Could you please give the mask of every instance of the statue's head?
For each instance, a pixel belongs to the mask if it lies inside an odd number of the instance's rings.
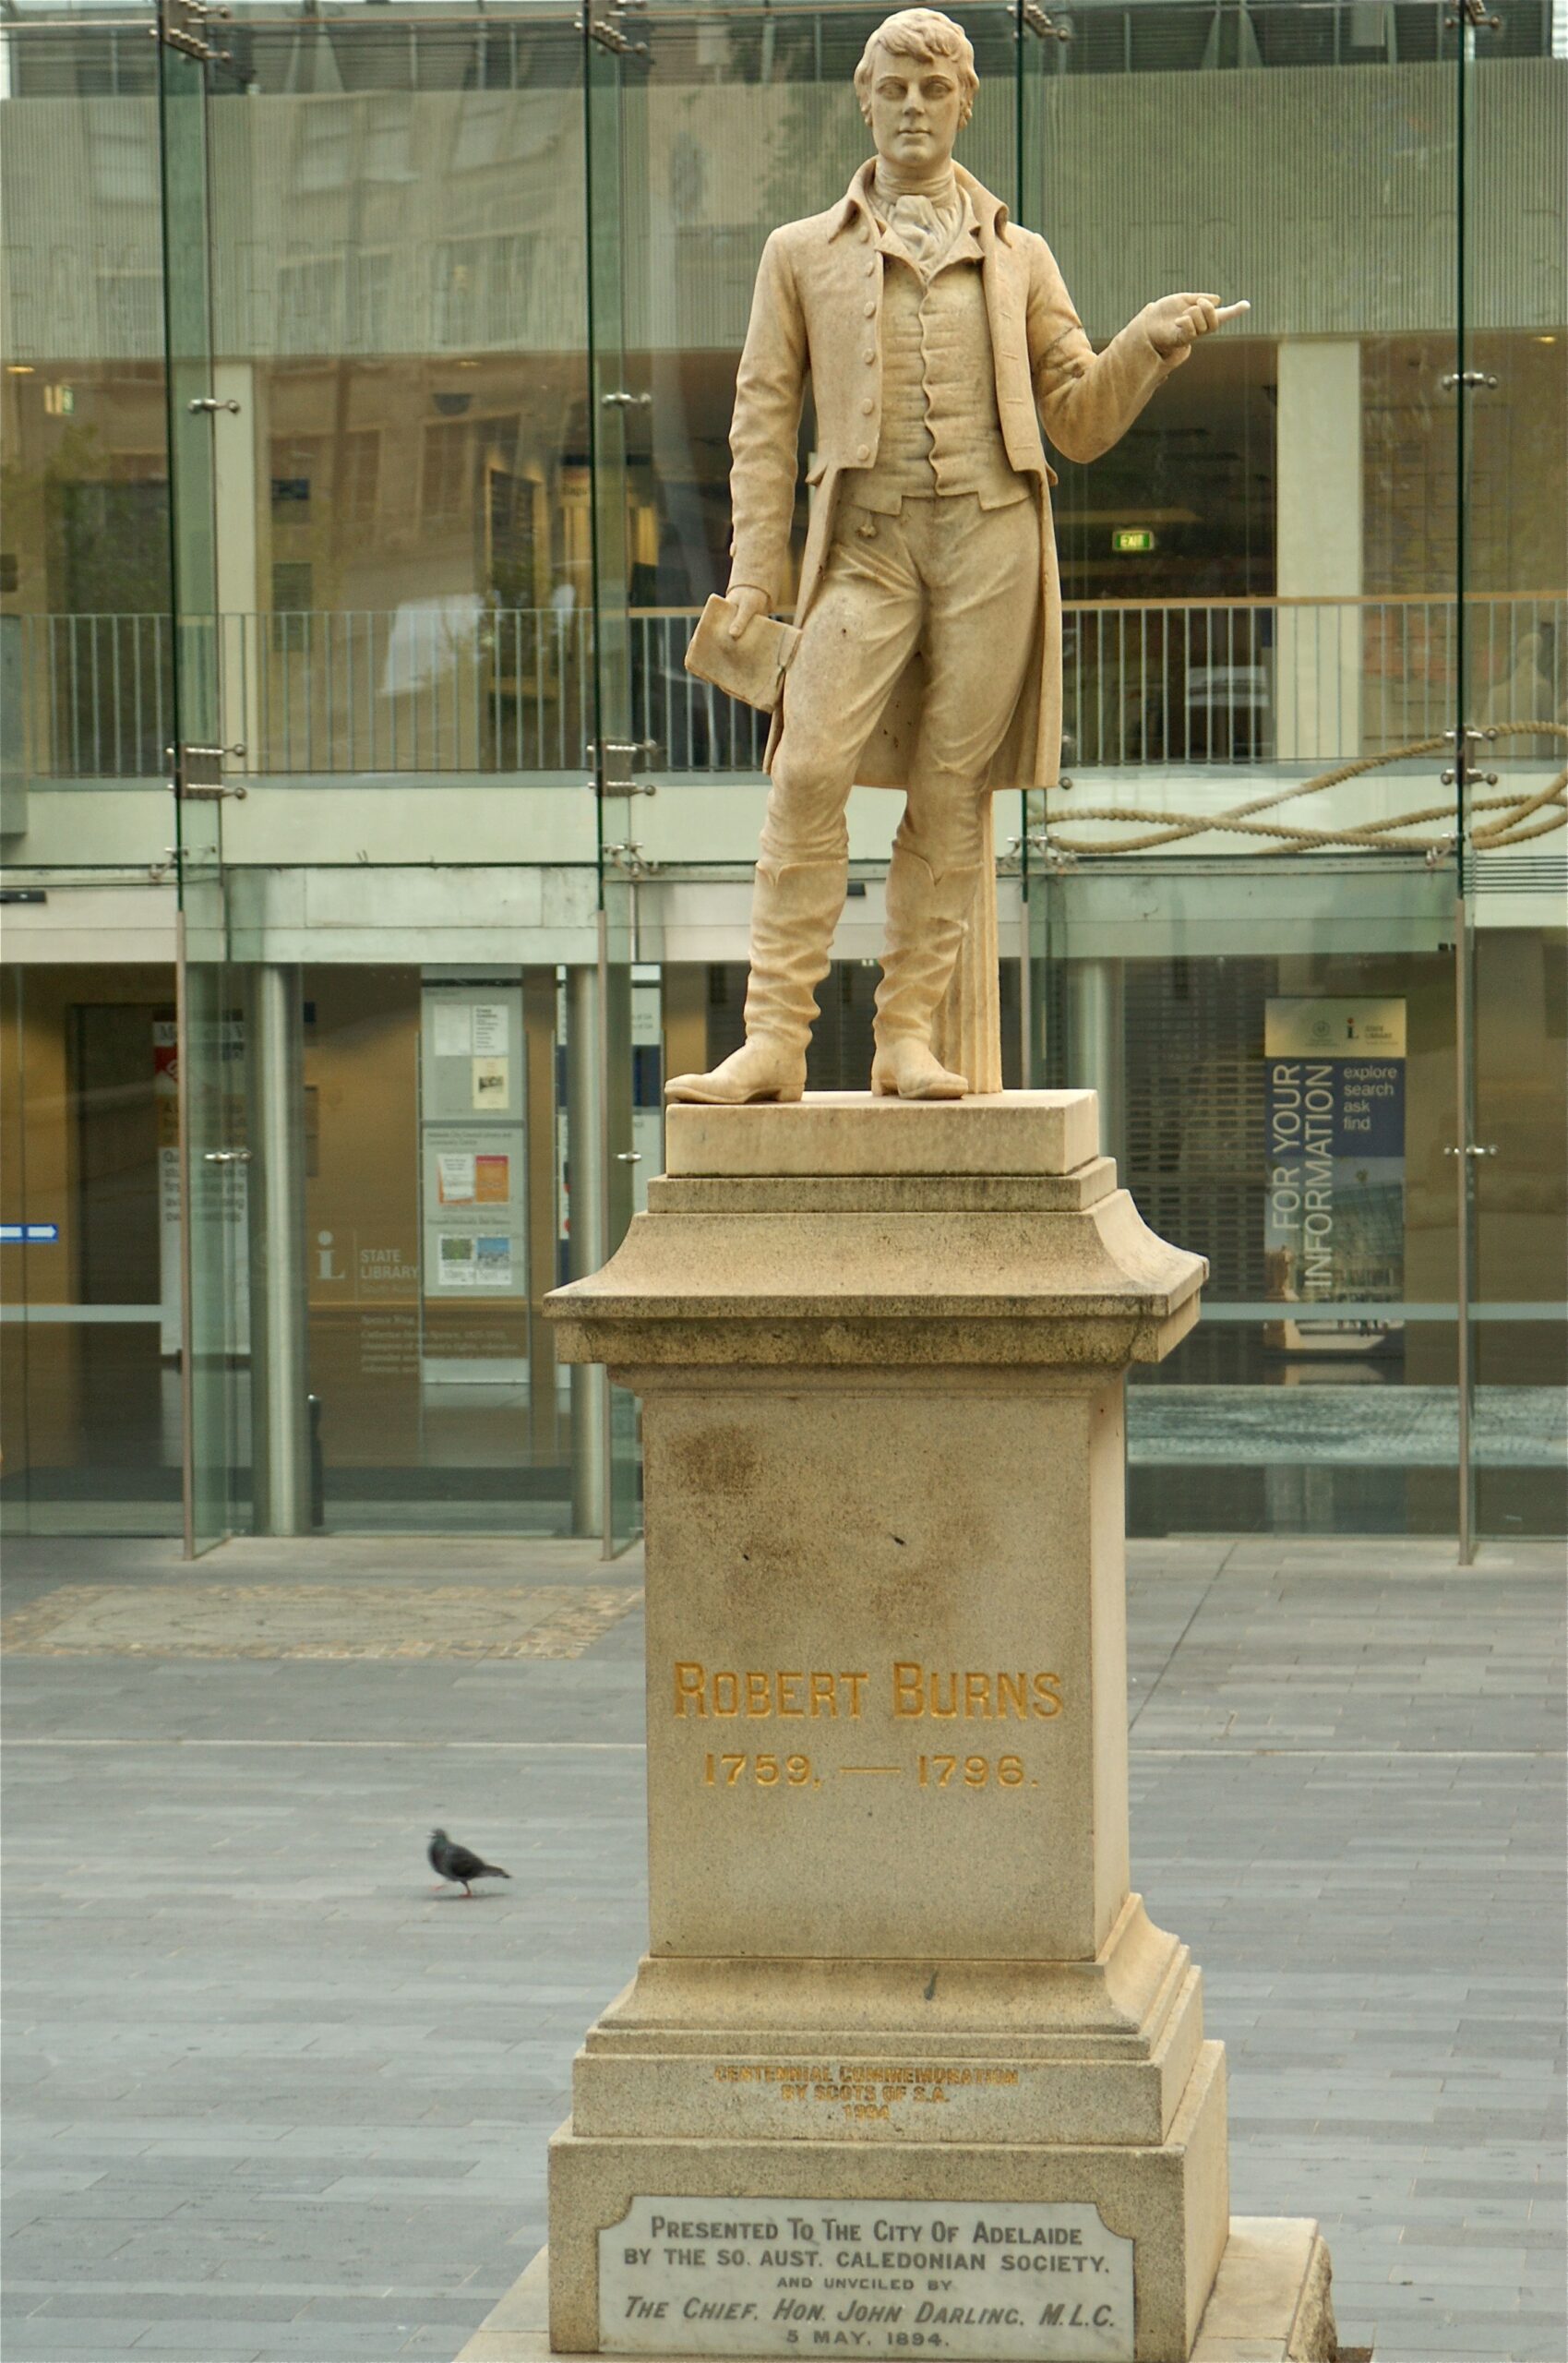
[[[914,6],[888,18],[870,37],[854,78],[861,110],[883,162],[906,174],[936,174],[951,159],[957,134],[968,122],[978,85],[972,45],[960,26],[937,10]]]

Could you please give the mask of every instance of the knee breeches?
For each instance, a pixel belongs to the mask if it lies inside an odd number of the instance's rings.
[[[1039,518],[1029,496],[1000,509],[982,510],[974,495],[907,500],[895,517],[861,510],[845,494],[828,561],[788,676],[784,726],[775,757],[761,851],[772,864],[842,860],[847,848],[846,801],[863,751],[904,667],[918,651],[925,666],[925,690],[898,841],[939,874],[978,859],[982,785],[1020,698],[1035,644],[1039,593]]]

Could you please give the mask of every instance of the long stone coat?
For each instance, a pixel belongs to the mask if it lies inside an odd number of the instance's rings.
[[[732,583],[763,588],[776,606],[786,583],[800,415],[808,375],[816,406],[818,450],[807,480],[816,487],[795,615],[797,626],[808,616],[830,546],[840,490],[878,457],[882,408],[881,255],[892,246],[868,202],[875,160],[858,169],[843,200],[824,212],[775,229],[764,246],[738,375],[731,434]],[[1094,353],[1046,241],[1009,222],[1005,205],[960,168],[954,169],[976,212],[1000,423],[1011,466],[1039,484],[1040,594],[1037,654],[987,780],[988,787],[1053,786],[1059,772],[1061,705],[1060,596],[1042,422],[1054,445],[1072,462],[1091,462],[1117,441],[1180,358],[1163,358],[1137,318],[1100,354]],[[896,686],[856,774],[864,785],[905,786],[925,680],[917,654]],[[767,748],[769,770],[786,715],[788,677]]]

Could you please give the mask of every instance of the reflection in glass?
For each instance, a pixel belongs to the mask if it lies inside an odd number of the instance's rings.
[[[1209,1320],[1132,1397],[1134,1514],[1146,1525],[1450,1529],[1454,1470],[1454,882],[1442,732],[1490,729],[1472,813],[1476,1081],[1475,1260],[1478,1510],[1482,1530],[1550,1530],[1563,1515],[1541,1418],[1562,1371],[1560,834],[1550,807],[1507,829],[1562,764],[1568,717],[1568,309],[1555,190],[1563,73],[1547,6],[1510,5],[1470,40],[1461,182],[1458,36],[1433,6],[1083,0],[1070,9],[961,8],[983,79],[965,158],[1053,246],[1096,340],[1158,289],[1193,279],[1254,308],[1171,379],[1122,447],[1058,486],[1071,786],[998,822],[1027,879],[1027,956],[1003,972],[1008,1076],[1095,1084],[1144,1213],[1215,1262]],[[291,789],[288,846],[342,847],[337,787],[367,784],[352,846],[372,869],[399,850],[401,789],[440,793],[422,859],[472,844],[483,786],[581,787],[594,726],[594,608],[582,37],[563,7],[450,24],[397,8],[234,23],[209,99],[215,391],[242,404],[216,423],[215,586],[186,616],[253,781]],[[111,821],[119,782],[159,791],[174,726],[156,61],[144,22],[39,25],[7,29],[6,516],[0,582],[0,757],[55,831],[7,843],[26,859],[161,861],[173,831],[160,791]],[[880,6],[646,11],[648,51],[614,81],[615,221],[594,188],[623,307],[593,390],[616,395],[628,738],[661,799],[615,805],[664,866],[612,913],[616,967],[654,942],[663,891],[743,863],[742,800],[760,782],[761,722],[691,680],[681,661],[695,610],[727,576],[727,422],[757,258],[769,227],[832,201],[867,150],[849,76]],[[530,1100],[527,1313],[482,1300],[459,1317],[421,1289],[421,956],[450,951],[413,937],[394,969],[315,964],[306,978],[313,1352],[330,1525],[569,1522],[570,1433],[536,1302],[560,1256],[566,1178],[554,966],[523,967]],[[122,1320],[92,1224],[124,1220],[126,1286],[150,1304],[147,1108],[128,1033],[168,1019],[166,973],[9,975],[7,1087],[38,1139],[77,1142],[91,1182],[60,1271],[6,1249],[7,1301],[114,1306],[114,1321],[6,1321],[6,1517],[171,1522],[174,1446],[160,1325]],[[1377,993],[1404,1001],[1408,1020],[1399,1325],[1357,1354],[1285,1349],[1267,1293],[1266,1003]],[[634,1188],[656,1167],[659,1035],[680,1069],[711,1064],[738,1038],[740,971],[716,955],[633,978]],[[813,1086],[863,1080],[872,970],[841,960],[824,987]],[[1461,485],[1454,365],[1460,205],[1466,238],[1467,461]],[[221,1484],[243,1524],[248,1475],[243,1375]],[[111,1190],[101,1158],[112,1103],[143,1138]],[[418,1339],[460,1323],[476,1350],[430,1376]],[[216,1066],[239,1002],[219,984],[204,1024]],[[29,1161],[27,1206],[53,1204],[43,1152]],[[595,858],[588,798],[564,870]],[[878,849],[856,840],[856,884],[879,892]],[[497,856],[537,851],[531,814]]]
[[[6,1218],[43,1235],[0,1246],[0,1524],[5,1532],[178,1535],[181,1524],[178,1154],[174,1099],[174,977],[167,966],[12,965],[6,969],[0,1036],[0,1189]]]

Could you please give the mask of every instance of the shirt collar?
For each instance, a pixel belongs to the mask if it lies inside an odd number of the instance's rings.
[[[1006,205],[955,162],[953,168],[957,186],[965,201],[965,226],[973,226],[984,246],[987,234],[1004,239],[1008,218]],[[870,198],[876,162],[874,157],[855,172],[830,233],[830,240],[853,224],[858,215],[874,227],[876,219]]]

